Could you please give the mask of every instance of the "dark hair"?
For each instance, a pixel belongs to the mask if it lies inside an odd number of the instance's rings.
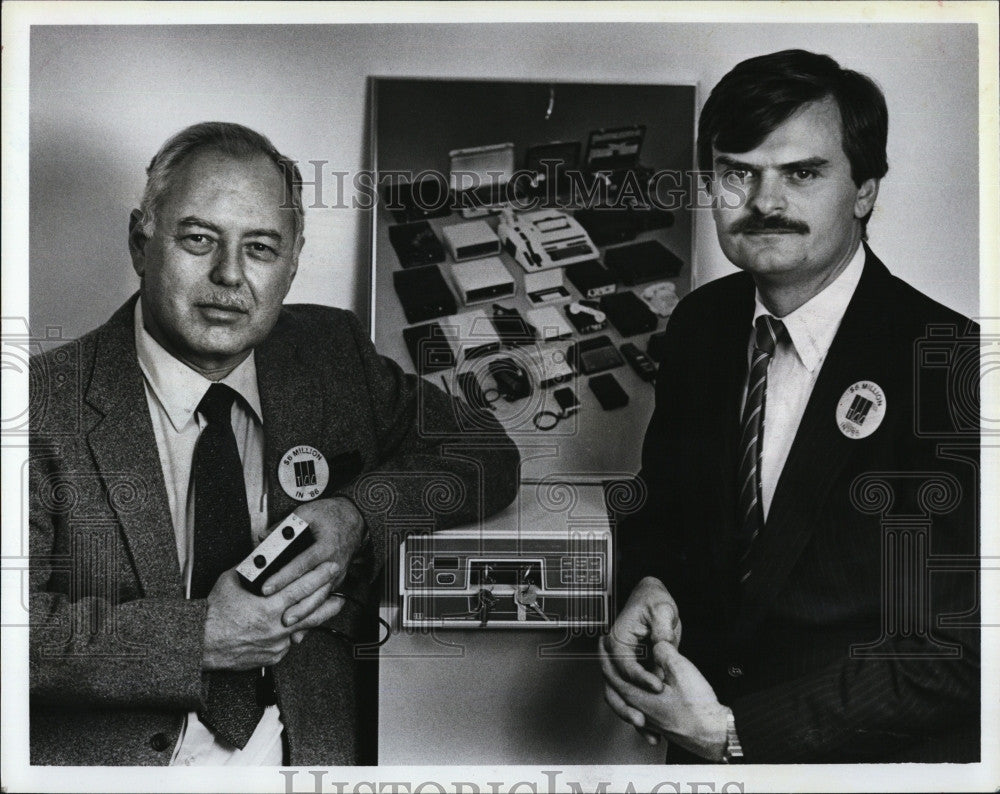
[[[876,84],[864,74],[842,68],[831,57],[802,50],[785,50],[743,61],[725,75],[712,91],[702,110],[699,121],[697,145],[699,168],[704,171],[713,171],[712,146],[722,151],[740,153],[754,149],[777,127],[804,105],[830,97],[837,103],[842,121],[843,149],[850,163],[852,179],[858,187],[870,178],[881,179],[888,170],[886,151],[888,115],[884,96]],[[869,219],[867,215],[862,221],[863,228]]]
[[[214,148],[234,158],[247,158],[263,155],[270,159],[280,171],[285,182],[285,195],[292,203],[294,232],[296,237],[304,230],[304,213],[301,195],[302,177],[295,162],[281,155],[266,136],[242,125],[225,122],[202,122],[183,129],[165,142],[147,167],[147,181],[140,206],[142,214],[142,227],[147,234],[151,233],[160,204],[170,186],[176,170],[189,156],[202,149]]]

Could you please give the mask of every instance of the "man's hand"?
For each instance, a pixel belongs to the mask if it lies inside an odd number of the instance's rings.
[[[647,670],[640,662],[648,648],[660,642],[668,642],[676,647],[680,644],[681,624],[676,603],[663,584],[656,578],[646,577],[636,586],[608,634],[602,639],[603,650],[615,669],[617,676],[656,693],[663,690],[662,677],[654,670]]]
[[[336,497],[306,503],[295,509],[295,514],[308,523],[315,539],[314,543],[274,574],[264,583],[263,594],[267,596],[280,590],[320,565],[334,565],[331,590],[337,588],[345,576],[350,562],[360,546],[364,533],[364,520],[354,505],[347,498]],[[284,614],[284,625],[302,629],[301,622],[308,614],[311,625],[318,625],[336,616],[343,607],[344,599],[334,598],[323,603],[314,613],[305,606],[293,605]],[[300,640],[304,634],[300,629],[296,634],[296,640]]]
[[[653,646],[653,656],[657,667],[664,675],[662,690],[656,694],[636,685],[621,677],[604,647],[600,648],[602,667],[606,682],[606,701],[617,714],[645,732],[654,731],[663,735],[696,755],[711,761],[721,761],[724,756],[727,738],[727,709],[719,703],[713,690],[697,668],[668,641],[660,641]],[[641,715],[641,721],[634,718],[635,714]]]
[[[656,642],[665,641],[679,646],[681,634],[681,624],[676,604],[661,581],[653,577],[646,577],[636,586],[608,634],[602,641],[602,653],[607,655],[616,669],[616,675],[655,692],[662,691],[663,671],[656,667],[648,671],[639,661]],[[612,707],[622,719],[633,724],[651,746],[659,742],[659,733],[644,729],[645,716],[641,711],[625,706],[618,708]]]
[[[332,563],[323,563],[269,597],[256,596],[242,587],[234,570],[228,570],[221,575],[208,596],[208,609],[204,633],[203,669],[245,670],[275,664],[283,658],[290,646],[290,636],[293,630],[282,622],[282,617],[289,609],[297,609],[304,617],[293,626],[297,633],[320,624],[324,619],[323,608],[328,601],[335,569]]]

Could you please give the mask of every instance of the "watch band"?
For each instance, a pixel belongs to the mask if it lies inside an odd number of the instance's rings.
[[[743,759],[743,751],[739,737],[736,730],[735,717],[731,709],[727,709],[727,728],[726,747],[723,759],[724,763],[740,763]]]

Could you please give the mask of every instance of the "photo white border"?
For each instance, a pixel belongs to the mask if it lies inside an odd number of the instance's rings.
[[[980,177],[980,308],[984,334],[1000,335],[1000,219],[998,151],[998,6],[991,2],[803,2],[435,3],[91,2],[14,2],[3,3],[2,52],[2,316],[26,316],[28,301],[28,105],[29,27],[33,24],[211,24],[346,23],[563,22],[742,22],[973,23],[979,25]],[[997,629],[1000,625],[1000,538],[993,528],[1000,526],[997,493],[989,484],[1000,482],[1000,449],[983,445],[982,555],[986,571],[983,576],[983,687],[983,761],[976,765],[647,766],[557,767],[356,767],[325,771],[321,778],[302,769],[295,775],[250,769],[52,768],[27,766],[27,630],[3,627],[1,780],[4,791],[369,791],[417,790],[421,782],[434,781],[449,791],[460,781],[468,794],[477,786],[482,792],[567,791],[569,781],[590,792],[607,780],[607,791],[647,791],[658,785],[660,791],[994,791],[1000,784],[1000,685]],[[20,473],[27,450],[5,440],[3,447],[3,568],[18,564],[11,550],[22,527]],[[3,371],[3,399],[26,405],[26,374]],[[1000,398],[994,373],[983,392],[984,416],[995,422]],[[19,600],[19,594],[4,593],[3,604]],[[431,783],[422,791],[440,790]]]

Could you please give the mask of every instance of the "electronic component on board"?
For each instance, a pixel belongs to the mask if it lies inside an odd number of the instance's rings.
[[[497,257],[486,258],[456,263],[452,266],[452,279],[458,293],[466,305],[471,305],[512,296],[515,291],[515,281],[502,261]]]
[[[625,291],[603,296],[600,300],[600,307],[606,314],[613,326],[618,330],[621,335],[626,337],[655,330],[658,321],[657,317],[647,304],[631,291]]]
[[[500,253],[500,241],[496,234],[486,221],[479,220],[466,223],[460,223],[444,227],[442,234],[449,253],[456,262],[495,255]]]
[[[540,210],[532,212],[516,213],[509,209],[502,212],[497,231],[505,251],[528,273],[562,267],[598,258],[600,253],[582,226],[573,218],[560,210]]]
[[[566,273],[567,278],[580,292],[586,298],[597,298],[604,295],[614,293],[616,289],[617,281],[616,276],[601,265],[596,261],[590,261],[577,264],[567,268]]]
[[[565,308],[565,313],[579,334],[593,333],[604,329],[607,324],[607,316],[598,306],[597,302],[592,300],[580,300],[568,304]]]
[[[441,272],[437,265],[428,265],[421,267],[408,269],[393,272],[393,283],[408,323],[417,323],[453,314],[457,311],[456,301]]]

